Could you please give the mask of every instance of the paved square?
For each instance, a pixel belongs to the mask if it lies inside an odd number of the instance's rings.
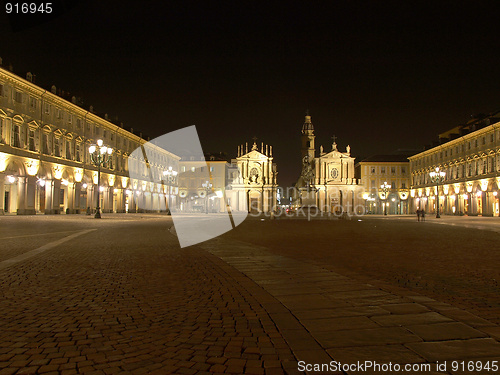
[[[171,230],[172,223],[170,217],[155,215],[109,215],[101,220],[71,215],[58,217],[0,217],[0,280],[2,284],[0,332],[0,374],[74,374],[81,373],[112,374],[173,373],[293,374],[302,372],[299,364],[326,364],[333,360],[348,363],[371,361],[411,364],[459,360],[500,360],[498,288],[490,279],[497,277],[498,254],[485,248],[499,236],[493,231],[467,229],[405,220],[365,219],[361,221],[248,220],[235,230],[208,242],[181,250]],[[476,242],[464,248],[465,239],[472,237]],[[470,255],[480,250],[481,258]]]

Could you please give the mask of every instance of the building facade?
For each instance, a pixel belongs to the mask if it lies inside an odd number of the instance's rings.
[[[78,106],[76,97],[67,100],[58,95],[55,86],[49,91],[34,84],[30,72],[24,79],[0,67],[0,213],[35,214],[79,213],[93,211],[96,206],[98,197],[103,212],[166,211],[168,187],[160,180],[152,181],[151,176],[144,173],[142,178],[129,178],[130,153],[144,145],[147,141],[107,119],[96,115],[90,106],[88,110]],[[96,143],[98,139],[113,150],[110,160],[101,167],[101,185],[97,186],[98,168],[92,163],[88,149],[90,145]],[[169,166],[178,170],[179,157],[153,145],[149,145],[148,150],[156,155],[154,165],[148,165],[149,170],[164,170]],[[177,204],[175,197],[172,204]]]
[[[231,209],[238,211],[247,210],[254,213],[265,212],[271,212],[276,209],[277,195],[277,166],[273,161],[272,150],[272,146],[261,144],[260,152],[256,142],[254,142],[252,148],[248,150],[248,144],[238,146],[238,157],[230,162],[236,166],[236,170],[231,171],[231,177],[232,181],[231,188],[231,192],[228,196],[231,202]]]
[[[365,212],[369,214],[409,214],[410,165],[409,164],[408,155],[374,155],[361,161],[356,164],[356,175],[364,191],[363,196],[365,203]],[[388,190],[384,191],[381,187],[386,182],[389,186]]]
[[[208,212],[212,213],[221,212],[227,212],[227,205],[232,206],[233,203],[231,199],[232,193],[231,189],[232,177],[237,170],[236,166],[231,164],[226,160],[220,157],[212,155],[207,155],[204,159],[199,161],[191,160],[181,160],[179,164],[179,169],[180,173],[178,183],[179,189],[178,202],[179,200],[178,209],[182,212]]]
[[[499,216],[499,202],[498,191],[500,184],[500,112],[474,119],[467,124],[458,126],[440,135],[440,143],[409,158],[411,171],[411,189],[410,193],[413,211],[420,208],[429,213],[435,213],[439,199],[439,212],[450,215],[493,216]],[[437,168],[446,173],[442,182],[433,182],[429,174]]]
[[[347,146],[344,152],[338,151],[337,142],[333,141],[331,151],[327,152],[320,145],[319,156],[316,155],[314,127],[311,121],[311,116],[306,115],[301,134],[302,173],[295,185],[296,190],[295,205],[302,207],[317,207],[321,212],[338,213],[349,213],[360,212],[363,204],[362,195],[362,188],[358,184],[355,174],[354,162],[355,158],[351,156],[350,146]]]

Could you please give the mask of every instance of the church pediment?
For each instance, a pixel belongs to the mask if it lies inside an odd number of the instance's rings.
[[[342,153],[337,150],[334,150],[329,153],[325,154],[320,157],[323,159],[341,159],[339,158],[348,159],[355,159],[350,156],[350,155],[346,153]]]
[[[236,159],[242,160],[241,159],[257,160],[266,161],[269,159],[273,159],[267,156],[256,150],[253,150],[248,153]]]

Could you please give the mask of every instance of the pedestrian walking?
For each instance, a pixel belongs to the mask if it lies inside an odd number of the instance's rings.
[[[421,214],[421,210],[419,209],[416,210],[417,216],[417,221],[420,221]]]
[[[421,215],[422,221],[425,221],[425,211],[423,208],[421,211]]]

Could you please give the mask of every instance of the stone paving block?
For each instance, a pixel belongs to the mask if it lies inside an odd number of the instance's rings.
[[[270,313],[270,315],[274,322],[281,330],[302,329],[303,329],[303,327],[299,321],[289,312],[285,313]]]
[[[342,330],[358,329],[373,328],[378,328],[379,326],[369,318],[364,316],[357,316],[353,317],[327,318],[322,319],[318,319],[310,320],[306,318],[300,321],[311,333],[318,332],[326,332]]]
[[[500,326],[480,326],[482,327],[478,327],[478,329],[486,333],[496,339],[500,341]]]
[[[486,334],[460,322],[450,322],[448,323],[441,323],[429,324],[410,326],[406,326],[406,328],[420,337],[425,341],[438,341],[460,339],[467,339],[484,337],[488,336]]]
[[[373,298],[388,297],[392,296],[391,294],[382,290],[370,288],[368,289],[355,290],[345,291],[341,291],[330,293],[328,293],[329,298],[336,299],[345,300],[349,300],[363,298]]]
[[[409,343],[404,345],[419,354],[429,361],[455,360],[486,357],[500,356],[500,343],[494,339],[488,338],[479,338],[481,339],[460,340],[429,342]]]
[[[442,314],[452,319],[457,320],[474,327],[486,327],[491,326],[493,327],[497,325],[487,320],[481,318],[471,313],[460,309],[454,308],[442,312]]]
[[[293,352],[298,362],[299,361],[303,361],[307,363],[329,363],[332,359],[324,349],[322,348],[314,350],[297,350]]]
[[[342,347],[332,348],[327,350],[328,354],[337,361],[343,363],[355,363],[358,361],[375,361],[379,363],[414,363],[425,362],[424,358],[416,354],[411,350],[400,344],[392,344],[390,345],[382,345],[353,347]]]
[[[393,314],[416,314],[430,311],[428,308],[423,305],[416,303],[405,303],[401,304],[397,304],[381,305],[380,308],[381,308],[388,311]]]
[[[24,375],[31,374],[36,374],[39,367],[37,366],[31,366],[27,367],[21,368],[17,371],[17,374],[21,375],[22,374],[26,374]]]
[[[298,311],[294,311],[294,315],[296,315],[300,320],[307,319],[335,318],[345,317],[364,316],[369,317],[377,315],[388,315],[389,313],[387,310],[383,309],[378,306],[361,306],[359,307],[346,307],[331,309],[321,309]]]
[[[381,328],[367,329],[358,329],[327,332],[319,332],[312,335],[326,348],[358,346],[368,346],[392,344],[401,344],[413,342],[419,342],[423,340],[416,335],[401,327],[379,327]]]
[[[331,308],[335,308],[339,306],[336,302],[324,297],[320,294],[300,294],[302,295],[284,296],[279,296],[278,299],[288,308],[295,311],[317,309]]]
[[[412,314],[407,314],[397,315],[393,314],[389,315],[377,316],[372,317],[371,319],[382,326],[403,326],[421,324],[428,324],[444,322],[450,322],[453,320],[435,312],[424,312],[426,313]]]
[[[286,340],[288,346],[292,347],[295,350],[314,350],[320,348],[318,344],[310,334],[310,333],[305,330],[283,330],[282,333]]]
[[[348,301],[349,305],[354,306],[377,306],[389,304],[396,304],[410,302],[407,298],[395,295],[389,294],[390,295],[385,295],[372,297],[354,298]]]

